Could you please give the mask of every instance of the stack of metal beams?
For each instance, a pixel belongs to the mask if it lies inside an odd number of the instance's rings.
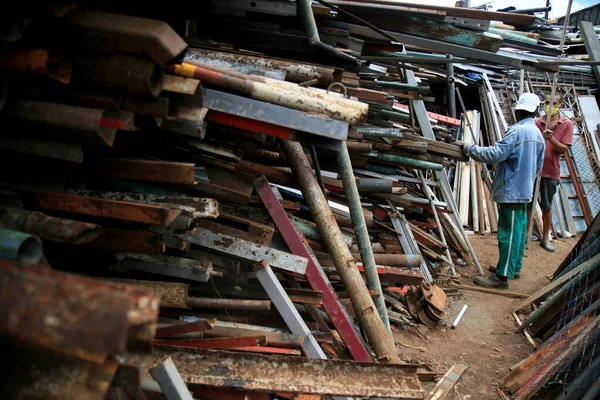
[[[3,296],[0,329],[9,343],[52,372],[40,377],[34,367],[5,376],[11,398],[27,398],[32,391],[43,398],[145,398],[160,392],[167,398],[219,398],[230,395],[293,398],[303,395],[350,397],[423,398],[420,381],[430,380],[433,374],[423,365],[403,363],[390,332],[422,322],[434,327],[442,317],[446,296],[433,282],[438,276],[457,276],[455,263],[483,272],[465,232],[446,170],[465,158],[454,141],[461,120],[424,105],[434,100],[427,82],[440,77],[433,71],[409,65],[406,43],[488,62],[533,66],[537,60],[501,51],[502,37],[449,24],[460,15],[463,26],[494,19],[523,24],[533,23],[531,16],[466,10],[418,8],[378,5],[391,13],[375,27],[368,22],[373,10],[354,3],[318,5],[303,1],[204,2],[193,10],[101,5],[89,10],[70,6],[41,7],[30,20],[26,10],[14,20],[0,59],[2,94],[1,117],[5,127],[1,135],[0,250]],[[399,11],[412,15],[406,22],[390,25]],[[71,373],[79,364],[88,372],[83,378]],[[418,307],[428,307],[435,316],[423,317]]]

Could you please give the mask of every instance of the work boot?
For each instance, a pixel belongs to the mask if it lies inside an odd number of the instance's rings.
[[[474,278],[473,282],[477,285],[487,288],[498,289],[508,289],[509,285],[507,280],[501,280],[495,273],[484,277],[479,276]]]
[[[553,245],[548,241],[549,242],[545,242],[541,241],[540,244],[546,251],[551,252],[555,252],[555,249]]]
[[[488,269],[488,271],[494,273],[495,275],[497,267],[493,265],[490,265]],[[514,277],[516,279],[520,278],[521,277],[520,272],[515,272]]]

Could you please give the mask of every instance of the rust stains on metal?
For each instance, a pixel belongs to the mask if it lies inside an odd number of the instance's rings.
[[[127,351],[134,341],[138,350],[140,343],[146,342],[146,349],[150,350],[150,342],[154,334],[156,320],[158,316],[158,298],[151,293],[133,288],[126,288],[105,282],[44,269],[2,265],[0,269],[0,331],[18,340],[70,356],[97,363],[102,363],[110,356],[117,356]]]
[[[40,208],[71,213],[89,215],[107,218],[111,218],[157,225],[169,225],[180,213],[180,211],[165,207],[128,202],[77,196],[62,193],[40,192],[30,192],[23,195],[23,200],[27,203]]]
[[[167,23],[162,21],[82,9],[78,8],[67,14],[63,19],[83,30],[95,32],[111,37],[111,51],[136,54],[146,54],[157,64],[163,66],[178,57],[188,46]]]
[[[179,351],[158,346],[155,350],[155,360],[171,357],[186,383],[262,391],[314,394],[339,396],[396,398],[401,399],[423,399],[423,392],[416,373],[417,366],[406,364],[387,364],[365,363],[351,361],[310,359],[295,357],[236,353],[223,351],[197,350]]]
[[[126,285],[126,287],[142,289],[152,292],[160,298],[160,306],[187,309],[191,308],[187,304],[189,284],[166,282],[126,279],[110,279],[110,281]]]
[[[12,122],[16,124],[26,123],[32,127],[41,127],[47,129],[46,134],[61,138],[108,146],[113,145],[118,128],[109,126],[101,126],[107,112],[103,110],[38,101],[19,101],[6,111]]]
[[[25,232],[39,235],[41,238],[57,242],[74,244],[78,245],[87,243],[97,238],[101,234],[102,229],[99,225],[66,219],[51,217],[39,212],[30,211],[12,208],[0,208],[0,220],[7,226],[7,224],[14,224],[18,230]]]
[[[83,74],[90,80],[101,85],[127,93],[138,95],[148,95],[153,97],[157,97],[161,90],[164,73],[161,68],[151,61],[146,59],[129,55],[119,54],[111,55],[87,57],[80,58],[83,68]]]

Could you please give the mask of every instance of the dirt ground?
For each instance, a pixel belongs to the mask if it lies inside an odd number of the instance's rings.
[[[419,332],[427,339],[427,343],[409,330],[394,333],[397,346],[403,360],[430,364],[434,370],[442,375],[455,363],[466,363],[469,367],[460,379],[455,391],[449,394],[446,399],[470,399],[475,400],[498,399],[499,397],[494,391],[498,381],[508,373],[511,366],[530,355],[534,351],[523,335],[514,333],[516,325],[509,313],[510,309],[522,300],[496,295],[465,290],[461,290],[463,297],[450,297],[446,312],[447,317],[438,329],[429,329],[423,325],[419,325]],[[549,283],[548,276],[552,274],[577,241],[577,238],[561,239],[554,240],[556,252],[551,254],[540,247],[539,242],[533,242],[530,250],[526,250],[522,278],[510,281],[510,291],[528,294],[532,294]],[[471,235],[470,239],[484,269],[497,262],[497,243],[495,235]],[[472,278],[477,274],[472,267],[457,267],[457,272],[461,274],[461,283],[473,285]],[[456,330],[449,327],[464,304],[469,306]],[[424,388],[427,392],[433,388],[433,384],[425,383]],[[406,345],[422,348],[416,349],[406,347]]]

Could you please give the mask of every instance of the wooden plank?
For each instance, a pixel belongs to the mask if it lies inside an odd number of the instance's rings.
[[[34,207],[70,213],[81,214],[106,218],[157,225],[167,225],[173,222],[180,213],[179,210],[171,209],[166,207],[129,202],[86,197],[66,194],[62,193],[40,192],[27,192],[23,198],[24,202]]]
[[[194,163],[188,163],[140,160],[119,159],[107,159],[89,166],[87,171],[92,174],[98,176],[131,180],[193,185],[195,183],[194,172]]]
[[[110,228],[104,228],[99,237],[84,246],[100,250],[114,252],[125,252],[154,255],[159,255],[165,253],[166,246],[160,235],[150,232],[139,230],[133,230]]]

